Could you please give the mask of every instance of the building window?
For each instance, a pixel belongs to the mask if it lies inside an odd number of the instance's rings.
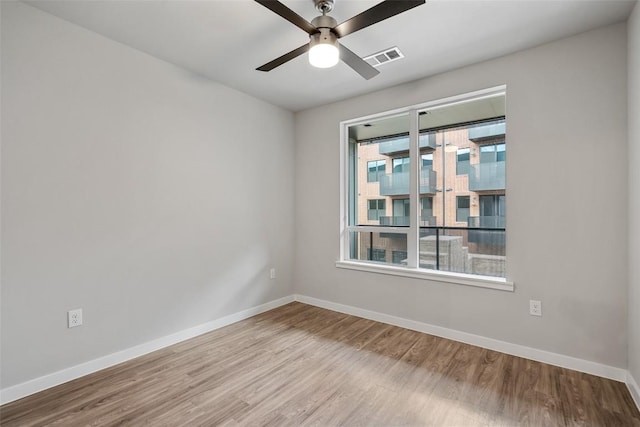
[[[408,217],[409,215],[409,203],[410,203],[409,199],[396,199],[394,200],[393,201],[393,216],[396,217]]]
[[[505,143],[499,143],[501,144],[483,145],[480,148],[480,163],[504,162],[506,159],[506,147]]]
[[[396,226],[409,226],[409,217],[410,213],[409,208],[410,204],[410,200],[405,198],[406,199],[393,199],[393,221],[391,225]]]
[[[385,215],[385,200],[383,199],[368,200],[368,212],[367,216],[368,220],[372,220],[374,221],[378,220]]]
[[[392,251],[392,263],[395,264],[402,264],[406,262],[407,255],[407,251]]]
[[[479,226],[485,228],[501,228],[505,227],[505,195],[480,195],[479,220]]]
[[[470,163],[470,148],[459,148],[457,151],[456,174],[459,175],[465,175],[469,173]]]
[[[433,217],[433,197],[421,197],[420,202],[421,200],[421,215],[420,219],[421,221],[421,225],[431,225],[436,226],[434,215]]]
[[[462,222],[467,223],[470,212],[470,196],[456,196],[456,222]]]
[[[422,165],[422,169],[427,169],[431,170],[433,167],[433,154],[431,153],[429,154],[425,154],[421,155]]]
[[[386,262],[386,250],[384,249],[380,249],[373,248],[369,249],[369,260],[377,262]]]
[[[402,173],[409,172],[409,167],[410,161],[409,157],[405,157],[401,158],[394,158],[392,162],[393,169],[393,173]]]
[[[367,168],[368,172],[367,177],[367,182],[377,182],[380,180],[380,176],[385,174],[386,160],[376,160],[367,162]]]
[[[341,223],[341,254],[338,266],[344,261],[373,262],[395,265],[393,273],[407,271],[409,275],[428,273],[430,269],[453,273],[465,273],[465,277],[482,276],[505,277],[506,256],[505,251],[506,234],[504,209],[506,200],[505,176],[506,148],[504,91],[484,91],[477,97],[457,97],[449,103],[431,103],[426,107],[412,107],[403,111],[343,122],[343,171],[341,180],[344,186]],[[391,173],[380,173],[382,164],[391,166]],[[378,179],[379,185],[366,185],[374,179]],[[383,252],[391,254],[387,261]],[[468,175],[460,180],[459,175]]]

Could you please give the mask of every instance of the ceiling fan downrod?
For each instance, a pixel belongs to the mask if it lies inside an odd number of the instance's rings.
[[[313,0],[316,8],[319,12],[323,14],[323,15],[332,11],[334,6],[334,0]]]

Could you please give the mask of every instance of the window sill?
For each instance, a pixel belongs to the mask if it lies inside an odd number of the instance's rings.
[[[380,265],[355,261],[336,261],[336,267],[341,268],[383,274],[421,279],[449,283],[514,292],[514,283],[502,278],[480,276],[461,273],[446,272],[421,269],[412,269],[404,267],[399,267],[380,264]]]

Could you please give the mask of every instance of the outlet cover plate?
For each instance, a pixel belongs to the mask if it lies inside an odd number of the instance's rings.
[[[530,300],[530,315],[535,316],[542,316],[542,312],[541,301],[535,300]]]
[[[83,320],[82,309],[74,309],[76,310],[72,310],[68,311],[68,328],[71,328],[80,326],[83,324]]]

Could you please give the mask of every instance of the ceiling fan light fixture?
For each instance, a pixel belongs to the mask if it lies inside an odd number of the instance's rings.
[[[320,32],[310,36],[309,63],[313,66],[319,68],[330,68],[336,65],[340,59],[337,37],[332,33],[329,28],[319,28]]]

